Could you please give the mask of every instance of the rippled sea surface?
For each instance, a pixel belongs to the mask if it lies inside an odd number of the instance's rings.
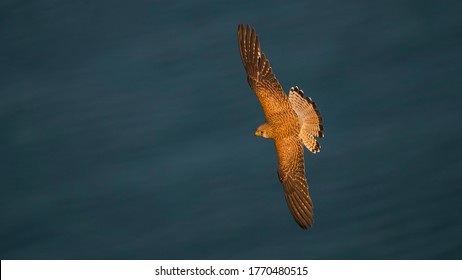
[[[460,1],[321,1],[267,1],[259,3],[215,1],[1,1],[0,5],[0,259],[462,259],[462,111],[462,22]],[[255,27],[276,75],[285,90],[297,84],[316,102],[325,121],[325,133],[320,154],[305,153],[307,179],[315,206],[315,225],[309,232],[299,229],[289,213],[277,175],[277,159],[272,141],[254,136],[255,128],[265,120],[262,109],[247,83],[237,45],[237,24],[248,23]]]

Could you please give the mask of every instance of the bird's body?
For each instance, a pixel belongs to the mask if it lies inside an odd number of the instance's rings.
[[[308,185],[305,177],[303,145],[313,153],[319,152],[320,146],[314,137],[323,137],[323,129],[319,112],[310,98],[303,98],[303,91],[296,87],[291,88],[288,97],[285,93],[273,73],[270,65],[265,55],[261,53],[259,40],[254,29],[249,26],[238,25],[238,39],[241,58],[247,73],[247,81],[258,97],[266,117],[266,122],[258,127],[255,134],[262,137],[273,139],[278,157],[278,176],[284,188],[286,200],[293,216],[298,224],[303,228],[311,227],[313,220],[313,206],[308,191]]]
[[[271,138],[273,139],[289,137],[298,135],[300,128],[300,124],[297,115],[293,112],[280,112],[267,117],[267,119],[260,129],[256,129],[262,131],[266,130],[269,133],[268,136],[263,138]]]

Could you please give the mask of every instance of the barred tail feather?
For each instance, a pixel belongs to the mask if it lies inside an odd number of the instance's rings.
[[[323,128],[321,124],[322,120],[319,110],[316,109],[316,104],[312,101],[310,97],[304,98],[304,92],[296,86],[297,87],[292,87],[289,93],[289,100],[293,108],[297,114],[300,120],[301,124],[301,128],[299,136],[302,140],[306,148],[313,153],[316,153],[320,151],[320,145],[314,137],[324,137]]]

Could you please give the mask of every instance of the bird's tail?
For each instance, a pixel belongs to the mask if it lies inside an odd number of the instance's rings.
[[[313,153],[316,153],[320,151],[320,146],[319,142],[314,137],[324,137],[323,129],[322,120],[319,110],[316,109],[316,104],[312,101],[310,97],[303,98],[304,92],[296,86],[297,87],[292,87],[289,93],[289,100],[293,108],[297,114],[301,123],[301,129],[299,135],[307,149]]]

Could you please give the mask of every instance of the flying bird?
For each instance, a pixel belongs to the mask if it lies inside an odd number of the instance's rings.
[[[250,86],[257,96],[265,114],[266,121],[256,129],[255,135],[265,138],[271,138],[274,142],[278,158],[278,177],[283,187],[287,204],[297,224],[304,229],[310,228],[313,223],[313,204],[308,191],[308,186],[305,175],[304,160],[304,146],[313,153],[320,152],[320,146],[315,137],[323,137],[322,118],[313,101],[308,97],[304,98],[304,92],[296,86],[291,88],[287,96],[275,76],[266,55],[261,52],[259,39],[255,31],[252,27],[239,24],[238,29],[238,42],[242,61],[247,74],[247,80]]]

